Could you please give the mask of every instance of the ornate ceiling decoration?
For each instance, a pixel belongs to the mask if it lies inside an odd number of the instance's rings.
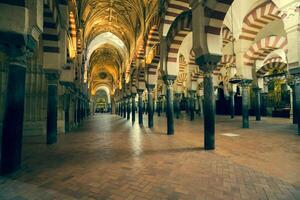
[[[88,66],[90,76],[88,79],[93,89],[95,85],[99,86],[99,82],[105,81],[98,75],[102,72],[106,73],[112,77],[111,87],[116,84],[119,79],[122,72],[124,72],[126,67],[129,63],[135,52],[138,39],[144,37],[144,33],[147,21],[157,8],[157,0],[82,0],[78,2],[79,8],[79,16],[82,22],[84,29],[84,36],[85,44],[88,50]],[[116,40],[106,43],[102,41],[103,45],[98,45],[96,49],[92,47],[93,48],[88,48],[91,43],[94,47],[93,40],[102,34],[105,39],[104,33],[110,33],[120,39],[125,46],[124,48],[119,48],[123,45],[117,45]],[[107,42],[112,38],[106,38]],[[122,52],[125,47],[126,53]],[[93,49],[91,53],[89,49]]]

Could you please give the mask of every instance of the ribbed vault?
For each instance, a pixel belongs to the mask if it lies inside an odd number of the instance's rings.
[[[124,73],[129,66],[138,45],[137,41],[144,36],[144,32],[146,28],[146,23],[149,17],[148,13],[154,13],[157,0],[81,0],[79,14],[84,26],[84,34],[85,45],[87,48],[85,65],[87,72],[91,90],[94,95],[98,86],[107,85],[111,88],[116,88],[120,86],[120,79],[122,73]]]

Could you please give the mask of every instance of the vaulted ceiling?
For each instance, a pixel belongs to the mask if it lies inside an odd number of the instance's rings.
[[[91,88],[99,87],[103,81],[99,76],[100,72],[108,73],[112,78],[111,87],[117,87],[117,83],[121,77],[120,75],[130,63],[136,49],[138,39],[143,37],[147,20],[154,11],[157,10],[157,0],[81,0],[79,4],[79,16],[84,26],[84,36],[86,47],[93,43],[93,40],[104,33],[109,33],[118,38],[124,44],[117,45],[116,43],[110,42],[108,38],[107,41],[93,49],[87,62],[90,76],[88,78],[90,81]],[[120,51],[120,46],[124,45],[127,52],[125,53]]]

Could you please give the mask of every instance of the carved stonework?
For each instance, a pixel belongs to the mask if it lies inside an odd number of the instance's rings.
[[[239,84],[243,87],[249,87],[251,85],[252,81],[253,80],[247,79],[242,79],[240,83]]]
[[[219,61],[220,63],[221,57],[222,56],[216,55],[206,54],[201,56],[196,59],[196,63],[199,65],[199,69],[204,72],[204,77],[205,75],[206,74],[211,74],[218,66]]]
[[[142,89],[138,89],[137,91],[139,95],[142,95],[144,90]]]
[[[171,86],[170,85],[172,86],[174,83],[176,79],[176,76],[172,75],[164,75],[162,78],[164,82],[167,86]]]
[[[147,87],[146,85],[148,92],[152,92],[155,87],[155,85],[153,84],[147,84]]]
[[[45,71],[45,75],[48,81],[48,84],[58,84],[58,83],[60,76],[60,72],[58,70],[54,70],[46,69]]]

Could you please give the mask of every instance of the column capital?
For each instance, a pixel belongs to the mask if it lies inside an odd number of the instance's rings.
[[[196,90],[189,90],[189,93],[193,94],[196,93]]]
[[[48,83],[53,84],[58,84],[58,83],[60,76],[60,72],[59,70],[51,69],[45,69],[45,74],[48,81]]]
[[[155,87],[155,85],[153,84],[147,84],[146,86],[149,93],[149,91],[153,91],[153,90]]]
[[[252,82],[252,80],[250,79],[243,79],[240,81],[240,85],[243,87],[249,87]]]
[[[134,98],[136,97],[136,93],[131,93],[131,97]]]
[[[182,97],[181,96],[181,93],[175,93],[174,96],[178,98]]]
[[[27,50],[25,46],[18,46],[14,44],[8,44],[10,45],[2,46],[0,48],[6,53],[8,57],[8,61],[9,65],[15,66],[19,66],[25,68],[26,68],[27,64],[27,58],[31,58],[33,54],[28,50]]]
[[[174,75],[164,75],[162,78],[164,82],[167,86],[171,86],[170,85],[172,86],[174,83],[176,79],[176,76]]]
[[[144,91],[144,89],[138,89],[137,91],[139,95],[142,95]]]
[[[256,86],[252,88],[254,92],[260,92],[262,89]]]
[[[212,73],[216,68],[221,59],[221,57],[220,55],[208,54],[204,54],[196,59],[196,63],[199,65],[199,69],[204,72],[204,76],[207,73]]]

